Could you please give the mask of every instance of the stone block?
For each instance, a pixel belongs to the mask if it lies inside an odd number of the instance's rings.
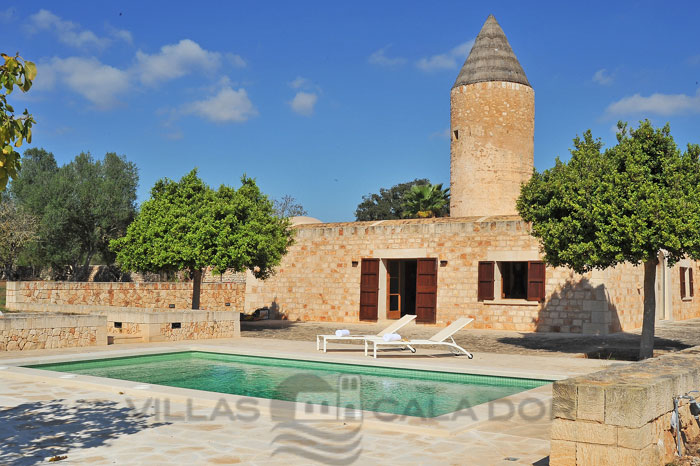
[[[554,382],[552,390],[553,394],[553,398],[552,413],[553,417],[574,420],[576,419],[577,409],[577,389],[575,381],[568,379]]]
[[[611,385],[605,388],[605,410],[604,423],[612,425],[633,428],[638,428],[655,419],[654,413],[656,409],[653,403],[650,403],[652,391],[650,386],[628,384],[630,385]]]
[[[577,384],[577,405],[576,418],[582,420],[587,420],[601,422],[605,422],[605,385],[592,381],[586,381],[585,384]]]
[[[549,466],[576,466],[576,444],[577,443],[563,440],[551,440],[550,449]]]
[[[654,436],[653,421],[638,428],[617,427],[617,445],[624,448],[636,450],[641,450],[654,443],[657,441]]]
[[[578,421],[574,421],[562,419],[554,419],[552,425],[551,438],[554,440],[565,440],[577,442],[592,443],[603,445],[613,445],[617,444],[617,432],[616,427],[596,422]]]

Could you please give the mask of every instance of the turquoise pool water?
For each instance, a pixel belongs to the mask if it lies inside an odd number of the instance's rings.
[[[278,400],[293,401],[339,406],[345,399],[356,399],[354,405],[364,410],[409,416],[434,417],[470,407],[544,385],[551,381],[366,366],[192,351],[173,353],[26,366],[33,368],[110,378],[145,383]]]

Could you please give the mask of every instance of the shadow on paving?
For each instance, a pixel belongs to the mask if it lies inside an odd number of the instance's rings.
[[[97,401],[79,400],[73,404],[63,404],[61,399],[26,403],[0,411],[0,463],[27,466],[43,462],[54,456],[67,455],[70,461],[70,450],[95,447],[103,445],[109,440],[166,424],[149,422],[148,416],[134,413],[130,408],[118,406],[118,401]]]
[[[519,347],[530,350],[583,354],[588,358],[599,359],[608,359],[634,361],[638,359],[639,346],[641,337],[637,334],[619,333],[603,336],[582,335],[578,336],[550,334],[545,335],[534,333],[524,333],[519,337],[502,337],[497,340],[501,343]],[[692,346],[682,341],[659,337],[655,337],[654,350],[661,352],[672,352],[688,348]]]
[[[267,320],[249,321],[241,320],[241,331],[249,331],[258,332],[268,330],[282,330],[291,329],[296,326],[299,322],[287,320]]]

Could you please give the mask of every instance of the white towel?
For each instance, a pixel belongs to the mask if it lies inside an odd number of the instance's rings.
[[[383,340],[386,342],[397,341],[401,340],[401,336],[399,334],[395,333],[389,333],[391,334],[387,334],[383,335]]]
[[[338,337],[343,337],[348,336],[350,335],[350,331],[346,329],[339,329],[341,330],[336,330],[335,335]]]

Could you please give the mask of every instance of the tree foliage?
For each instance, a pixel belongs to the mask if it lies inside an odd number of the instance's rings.
[[[18,54],[13,57],[4,54],[0,54],[4,61],[0,68],[0,118],[0,191],[4,191],[10,178],[15,178],[20,167],[20,155],[15,149],[21,146],[24,140],[31,144],[32,134],[31,129],[35,121],[26,108],[21,116],[15,116],[15,110],[8,102],[7,98],[13,91],[16,85],[23,93],[29,91],[36,76],[36,67],[34,63],[22,59]]]
[[[113,262],[115,256],[109,248],[110,240],[123,236],[136,213],[136,188],[138,184],[138,171],[133,163],[113,153],[107,153],[103,160],[96,160],[88,153],[82,153],[66,166],[58,167],[53,154],[41,149],[28,149],[24,155],[23,168],[11,185],[11,193],[20,205],[40,219],[40,224],[38,232],[40,240],[29,250],[28,261],[34,265],[51,267],[58,275],[67,265],[72,279],[84,279],[91,261],[97,257],[108,264]]]
[[[388,189],[381,187],[379,193],[374,193],[363,196],[362,201],[358,206],[355,213],[356,219],[360,221],[385,220],[392,219],[400,219],[404,210],[405,197],[414,185],[430,185],[429,179],[415,179],[412,181],[398,184]]]
[[[0,202],[0,264],[3,274],[6,279],[13,279],[13,269],[18,259],[20,254],[28,245],[37,240],[38,237],[37,232],[39,223],[38,218],[18,207],[15,201],[6,196]]]
[[[263,279],[268,277],[286,252],[292,240],[288,220],[275,215],[272,203],[261,193],[254,180],[244,176],[241,180],[242,186],[237,190],[223,185],[217,190],[212,190],[198,177],[196,168],[177,182],[167,179],[159,180],[151,190],[151,198],[142,204],[140,212],[123,237],[111,242],[111,246],[117,254],[117,263],[126,270],[154,272],[188,270],[194,280],[192,309],[199,309],[199,292],[203,268],[212,267],[215,273],[222,273],[230,268],[238,272],[250,270],[255,277]]]
[[[541,173],[535,172],[529,182],[523,187],[516,206],[523,219],[532,223],[532,234],[539,239],[546,262],[554,266],[568,266],[578,272],[608,268],[624,262],[645,265],[643,342],[639,357],[648,357],[653,346],[653,333],[655,297],[653,283],[659,251],[665,251],[670,265],[685,257],[700,258],[700,146],[691,144],[682,154],[670,134],[669,125],[654,129],[649,121],[643,121],[637,129],[629,129],[625,123],[618,123],[617,145],[604,151],[600,140],[594,139],[590,130],[575,139],[571,159],[566,163],[557,159],[554,167]]]
[[[403,205],[402,217],[407,218],[425,218],[445,216],[449,214],[449,209],[450,199],[449,188],[443,189],[442,184],[413,185],[406,195]]]
[[[273,202],[273,208],[275,213],[278,217],[285,218],[300,216],[304,216],[308,214],[302,205],[293,197],[289,195],[285,195],[280,199],[275,199]]]

